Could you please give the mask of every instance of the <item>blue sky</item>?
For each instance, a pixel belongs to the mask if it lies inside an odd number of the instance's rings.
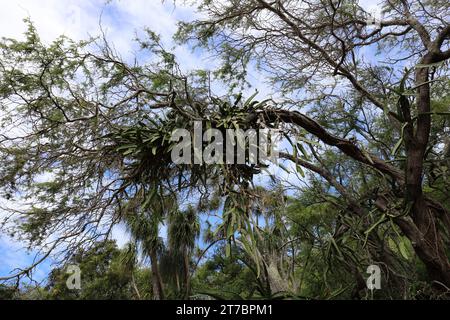
[[[21,38],[26,27],[22,20],[29,16],[34,23],[44,41],[50,42],[63,33],[71,38],[79,40],[100,34],[100,16],[102,28],[106,33],[108,39],[125,60],[131,60],[135,57],[136,45],[133,40],[136,34],[142,32],[143,27],[148,27],[162,36],[163,42],[168,49],[174,45],[171,39],[176,30],[176,21],[181,20],[191,20],[197,16],[195,8],[186,6],[180,0],[175,7],[172,1],[146,0],[114,0],[107,5],[104,0],[11,0],[2,2],[2,9],[0,13],[0,37]],[[23,244],[0,234],[0,277],[6,275],[15,268],[25,267],[31,263],[36,255],[34,251],[29,252],[25,249]],[[214,67],[216,61],[203,52],[193,53],[190,48],[182,46],[176,48],[174,52],[180,64],[184,70],[197,69],[210,69]],[[270,92],[263,82],[260,74],[251,71],[249,79],[255,87],[251,91],[258,89],[262,96],[267,97]],[[113,232],[114,237],[121,246],[127,242],[128,237],[123,227],[119,226]],[[37,279],[44,278],[52,262],[47,262],[34,272]],[[376,2],[365,0],[368,10],[374,12],[369,8],[376,8]],[[165,228],[161,228],[161,234],[165,235]]]
[[[173,45],[171,39],[176,29],[176,21],[181,19],[186,20],[193,19],[195,14],[193,9],[179,4],[175,6],[169,0],[164,3],[160,1],[134,0],[129,1],[119,0],[106,5],[104,0],[15,0],[2,2],[2,9],[0,13],[0,37],[22,38],[26,27],[22,19],[29,17],[34,23],[42,39],[46,42],[50,42],[62,34],[77,40],[85,39],[91,36],[100,35],[100,21],[108,39],[125,60],[133,60],[136,50],[136,45],[133,40],[146,26],[162,36],[163,43],[169,48]],[[34,250],[28,251],[24,244],[5,235],[0,234],[0,277],[7,275],[16,268],[25,268],[31,264],[36,255]],[[194,69],[203,68],[212,62],[201,58],[186,47],[179,47],[174,51],[180,61],[186,69]],[[128,241],[128,237],[123,227],[119,226],[114,229],[113,235],[119,245],[123,245]],[[44,278],[50,267],[52,261],[48,261],[35,270],[34,278],[38,280]],[[165,235],[165,228],[161,228],[161,234]],[[0,211],[0,217],[5,214]]]
[[[172,1],[146,0],[115,0],[106,5],[106,0],[13,0],[2,3],[2,10],[0,14],[0,37],[22,38],[26,28],[23,19],[30,17],[37,29],[43,41],[49,43],[62,34],[76,40],[80,40],[101,34],[100,23],[109,41],[124,59],[131,62],[135,58],[137,46],[134,40],[137,34],[142,34],[144,26],[161,35],[164,46],[168,49],[174,47],[172,37],[177,29],[176,22],[180,20],[193,20],[197,15],[193,7],[185,7],[180,1],[175,7]],[[0,277],[8,275],[17,268],[25,268],[31,264],[36,256],[36,250],[27,250],[24,243],[10,238],[5,234],[0,234]],[[204,69],[210,69],[214,67],[216,60],[185,46],[178,46],[173,50],[183,70]],[[124,227],[120,225],[113,230],[113,236],[121,247],[130,239]],[[51,267],[52,262],[50,258],[46,263],[37,268],[34,273],[34,279],[43,280]],[[161,226],[161,236],[166,236],[166,226]],[[145,62],[145,56],[139,55],[140,62]],[[253,81],[258,81],[257,77],[253,75]],[[0,211],[0,218],[5,214]],[[18,206],[17,202],[11,206]]]

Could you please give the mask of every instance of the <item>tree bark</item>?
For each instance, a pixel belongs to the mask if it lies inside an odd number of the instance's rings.
[[[285,292],[289,292],[290,290],[289,291],[288,281],[284,279],[283,278],[280,273],[278,269],[278,264],[277,257],[274,255],[270,256],[272,257],[268,257],[268,260],[266,265],[268,280],[270,288],[272,294],[275,294]]]
[[[450,266],[449,259],[446,254],[443,240],[437,226],[437,217],[440,215],[431,208],[424,197],[422,188],[423,178],[423,169],[426,149],[428,145],[431,126],[431,90],[429,80],[429,64],[436,62],[433,58],[433,54],[428,53],[421,60],[421,64],[417,68],[415,76],[415,82],[417,90],[417,122],[415,135],[409,138],[406,144],[406,155],[407,153],[405,178],[406,182],[405,195],[406,203],[412,203],[411,216],[417,230],[412,231],[411,228],[404,228],[404,232],[413,243],[416,253],[425,265],[431,279],[443,283],[445,286],[450,287]]]
[[[152,282],[153,294],[154,300],[164,300],[165,298],[163,287],[161,273],[160,275],[157,256],[156,252],[153,249],[150,255],[151,264],[152,276]]]
[[[190,274],[189,270],[190,262],[189,255],[187,249],[185,248],[183,252],[184,268],[183,267],[184,273],[184,281],[185,295],[185,299],[188,299],[190,295]]]
[[[301,113],[283,110],[273,110],[265,111],[263,115],[269,123],[276,122],[277,120],[298,125],[317,137],[323,142],[329,145],[334,146],[350,157],[393,177],[398,185],[405,190],[406,203],[412,203],[410,215],[413,223],[408,223],[406,219],[402,218],[394,220],[411,242],[418,256],[425,265],[431,280],[437,281],[450,288],[450,264],[445,252],[445,247],[440,233],[437,227],[436,218],[440,214],[425,200],[422,189],[423,161],[430,131],[431,122],[430,111],[430,93],[428,79],[428,68],[422,68],[417,72],[416,79],[419,93],[418,106],[419,113],[416,134],[406,146],[407,160],[406,169],[404,174],[397,168],[372,155],[366,154],[357,146],[350,141],[336,137],[328,133],[322,126],[312,119]],[[422,63],[431,63],[425,58]],[[251,114],[248,119],[252,120]]]

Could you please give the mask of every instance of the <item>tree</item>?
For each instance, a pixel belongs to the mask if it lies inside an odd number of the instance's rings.
[[[69,275],[65,266],[53,269],[50,274],[43,298],[61,300],[112,300],[137,299],[138,291],[135,290],[135,285],[133,276],[134,268],[130,268],[127,259],[128,249],[119,250],[113,240],[106,243],[98,243],[87,251],[81,250],[66,264],[74,264],[78,265],[81,271],[81,290],[72,290],[67,287],[66,283]]]
[[[165,298],[164,287],[159,265],[159,260],[158,258],[163,250],[164,245],[163,241],[159,236],[160,227],[163,222],[164,218],[168,216],[176,207],[176,200],[172,197],[160,197],[155,193],[149,200],[144,203],[134,202],[135,210],[131,210],[131,205],[128,206],[129,210],[125,216],[124,219],[131,234],[137,243],[139,244],[144,255],[150,258],[152,273],[152,284],[154,297],[157,301]]]
[[[190,276],[191,278],[191,260],[192,252],[195,246],[196,240],[200,233],[200,226],[196,212],[191,206],[185,211],[176,211],[169,216],[169,227],[168,231],[170,251],[173,255],[177,256],[178,255],[182,257],[183,264],[184,294],[184,298],[188,299],[191,293]]]
[[[13,300],[16,294],[16,290],[17,291],[15,288],[3,285],[0,285],[0,300]]]
[[[1,172],[1,182],[2,194],[13,203],[13,207],[3,208],[14,214],[3,221],[5,228],[12,228],[10,235],[18,234],[30,241],[30,246],[41,246],[43,256],[29,270],[44,260],[56,248],[61,248],[68,259],[80,245],[85,246],[109,237],[113,226],[121,220],[128,208],[127,204],[140,200],[142,207],[158,185],[164,190],[164,184],[155,184],[174,178],[171,174],[175,166],[168,161],[170,153],[164,152],[156,154],[155,147],[167,142],[165,134],[170,135],[171,129],[160,126],[163,120],[157,111],[174,103],[174,87],[185,81],[175,76],[169,54],[159,47],[157,36],[149,31],[149,41],[141,45],[155,54],[155,62],[146,66],[128,66],[119,59],[106,43],[97,48],[94,41],[73,42],[63,36],[47,46],[41,42],[31,22],[27,21],[28,28],[25,41],[4,38],[0,44],[1,56],[1,94],[2,98],[1,151],[4,162]],[[139,146],[125,143],[131,139],[149,139],[148,134],[154,146],[145,146],[145,155],[134,157],[130,148]],[[26,270],[5,278],[10,279],[27,274]],[[17,225],[8,223],[21,216],[23,220]],[[24,202],[22,207],[17,206],[20,200]]]
[[[242,253],[237,250],[233,250],[233,255],[227,257],[225,253],[225,246],[222,244],[217,246],[211,256],[205,263],[200,266],[192,280],[195,291],[199,294],[204,294],[209,295],[215,298],[228,299],[236,299],[238,300],[256,298],[255,291],[259,291],[258,282],[253,272],[238,259]],[[264,297],[264,290],[261,291],[261,297]]]
[[[391,219],[411,242],[415,251],[427,268],[430,277],[441,290],[450,285],[450,263],[445,249],[448,244],[449,210],[424,191],[424,176],[433,160],[430,155],[439,152],[436,142],[443,143],[442,136],[434,136],[437,140],[429,141],[435,116],[448,116],[448,110],[433,110],[433,94],[439,95],[439,87],[448,81],[447,63],[450,56],[449,40],[450,30],[448,18],[449,4],[445,1],[423,1],[391,0],[382,2],[384,17],[374,28],[368,15],[355,1],[279,1],[253,0],[238,2],[230,0],[221,2],[201,1],[199,8],[205,18],[194,22],[182,24],[178,37],[183,41],[194,40],[198,44],[216,51],[224,60],[219,75],[227,79],[242,81],[250,61],[257,61],[261,69],[266,70],[286,98],[282,108],[263,111],[265,120],[270,123],[283,122],[306,131],[326,146],[333,147],[354,161],[364,165],[383,177],[383,191],[403,203],[400,208],[392,209],[379,197],[375,203],[379,212]],[[382,113],[385,117],[383,123],[386,131],[400,139],[396,147],[373,135],[371,118]],[[330,180],[326,171],[292,155],[284,155],[288,159],[299,164]],[[315,107],[310,114],[324,113],[330,120],[321,123],[297,111],[303,106]],[[365,214],[357,203],[346,194],[345,190],[333,181],[342,196],[346,198],[355,215]],[[370,60],[362,51],[378,50],[381,63]],[[348,135],[353,134],[358,139],[349,139],[339,133],[343,131]],[[307,99],[298,98],[299,93],[307,93]],[[401,147],[402,157],[395,156]],[[447,126],[440,132],[449,132]],[[395,56],[386,55],[395,51]]]
[[[216,239],[226,239],[225,253],[229,258],[235,249],[245,251],[245,264],[263,284],[258,286],[266,297],[286,290],[291,294],[324,291],[322,297],[338,297],[352,287],[351,297],[358,298],[364,288],[363,267],[373,261],[379,262],[396,285],[396,296],[404,286],[404,274],[426,268],[427,280],[438,294],[446,294],[450,285],[448,180],[448,69],[450,28],[447,20],[449,4],[443,1],[423,1],[389,0],[384,2],[384,19],[372,27],[368,14],[353,1],[303,1],[230,0],[221,2],[199,1],[202,20],[180,24],[179,41],[192,41],[215,52],[223,59],[222,67],[213,74],[230,88],[228,97],[215,97],[208,82],[212,79],[204,70],[183,75],[173,55],[161,46],[159,37],[150,31],[139,43],[154,60],[145,65],[124,63],[105,41],[73,42],[63,37],[48,45],[42,44],[30,21],[25,41],[4,38],[1,42],[0,88],[2,113],[0,152],[2,160],[0,186],[4,196],[14,202],[24,201],[24,206],[12,208],[4,226],[42,249],[42,257],[26,270],[0,280],[21,278],[58,248],[69,258],[81,247],[90,247],[99,240],[108,238],[115,222],[127,221],[136,239],[152,257],[152,266],[156,267],[157,229],[163,215],[153,200],[171,195],[189,198],[182,206],[197,202],[201,205],[216,200],[216,207],[223,208]],[[298,175],[300,183],[291,187],[300,193],[297,209],[286,215],[288,204],[274,205],[269,194],[255,186],[255,178],[271,165],[267,162],[238,164],[175,164],[170,154],[178,143],[171,139],[174,129],[194,130],[194,120],[223,133],[227,129],[279,129],[290,147],[279,155],[285,160],[278,166]],[[199,232],[198,216],[202,210],[191,209],[169,214],[169,257],[172,263],[182,260],[184,298],[191,294],[190,276],[192,255]],[[254,64],[270,79],[280,98],[258,102],[237,92],[245,81],[247,69]],[[312,215],[310,210],[319,210],[322,221],[297,220],[296,214]],[[326,271],[321,274],[319,266],[337,266],[336,272]],[[315,262],[314,266],[299,263],[299,256]],[[349,283],[348,288],[337,287],[338,279]],[[257,214],[267,218],[264,225],[259,225]],[[327,284],[330,272],[337,283]],[[271,190],[281,199],[286,200],[277,190]],[[369,56],[378,51],[378,61]],[[412,262],[413,257],[411,247],[419,260]]]

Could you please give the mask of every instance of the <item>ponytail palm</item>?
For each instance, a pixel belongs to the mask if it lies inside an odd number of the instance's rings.
[[[176,205],[176,198],[154,195],[146,205],[138,207],[138,210],[134,210],[125,215],[124,220],[128,229],[135,241],[135,242],[139,244],[143,254],[150,259],[152,274],[152,281],[153,295],[156,300],[165,299],[163,283],[158,263],[158,257],[164,246],[164,242],[159,236],[159,229],[165,217]]]
[[[177,211],[169,216],[169,228],[168,232],[169,240],[169,245],[172,252],[181,256],[183,260],[184,286],[184,290],[185,298],[188,298],[190,294],[190,258],[195,247],[195,243],[200,234],[200,225],[197,214],[194,208],[190,206],[186,211]]]

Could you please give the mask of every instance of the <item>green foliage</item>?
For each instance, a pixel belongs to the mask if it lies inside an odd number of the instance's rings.
[[[87,299],[184,299],[209,296],[218,299],[305,299],[440,298],[448,294],[449,218],[450,161],[448,71],[446,62],[425,64],[412,60],[426,51],[412,28],[386,34],[386,28],[402,28],[412,20],[366,34],[366,15],[353,1],[336,4],[319,1],[301,8],[290,1],[274,4],[251,1],[201,1],[199,9],[207,13],[204,20],[180,24],[175,39],[182,43],[190,43],[216,52],[221,64],[216,70],[194,70],[184,75],[174,54],[162,46],[160,36],[149,29],[138,42],[150,62],[143,64],[125,64],[106,41],[94,40],[75,42],[62,36],[49,44],[43,43],[29,19],[24,40],[4,39],[0,40],[0,95],[1,100],[0,193],[11,202],[24,200],[25,205],[11,209],[4,222],[6,231],[28,241],[29,247],[45,248],[48,239],[57,239],[54,250],[62,248],[69,258],[51,272],[45,288],[0,286],[0,298]],[[282,175],[271,177],[273,183],[258,187],[256,177],[270,166],[266,163],[248,164],[173,164],[170,154],[177,142],[170,140],[176,128],[194,132],[194,121],[201,121],[204,128],[220,130],[279,129],[288,143],[284,159],[293,163],[299,182],[282,181]],[[257,93],[247,98],[241,93],[253,65],[260,69],[282,96],[281,102],[256,100]],[[386,60],[378,64],[362,59],[360,48],[407,54],[402,63]],[[374,264],[382,266],[383,291],[369,292],[365,283],[367,266]],[[112,227],[119,222],[125,223],[133,242],[121,250],[110,239]],[[79,292],[67,289],[67,264],[79,264],[82,274],[82,288]],[[434,16],[411,4],[411,10],[430,16],[416,23],[432,24],[433,34],[440,31]],[[217,80],[226,84],[227,96],[217,98],[212,91]],[[399,21],[404,18],[397,8],[384,7],[387,14]],[[424,69],[432,80],[415,83]],[[161,225],[167,224],[167,240],[160,238]],[[208,220],[203,244],[201,218]],[[236,144],[247,147],[247,140],[237,139]],[[285,173],[296,173],[280,163]],[[427,9],[435,11],[435,5],[426,4]],[[422,89],[430,87],[430,98]],[[288,23],[296,15],[300,21]],[[18,277],[31,273],[25,269]]]
[[[197,294],[204,294],[213,296],[215,291],[215,298],[220,297],[230,299],[254,298],[257,283],[254,275],[238,258],[238,252],[229,257],[225,256],[225,245],[219,245],[208,259],[197,271],[193,280],[193,285]]]
[[[67,299],[94,300],[100,300],[111,299],[116,300],[137,298],[131,286],[131,277],[133,270],[128,269],[124,260],[122,252],[118,249],[114,242],[109,242],[105,243],[99,243],[94,247],[88,251],[81,251],[70,260],[67,264],[79,265],[81,272],[81,290],[68,290],[66,282],[70,274],[67,273],[65,267],[52,270],[46,288],[48,295],[46,298],[51,299],[63,300]]]

